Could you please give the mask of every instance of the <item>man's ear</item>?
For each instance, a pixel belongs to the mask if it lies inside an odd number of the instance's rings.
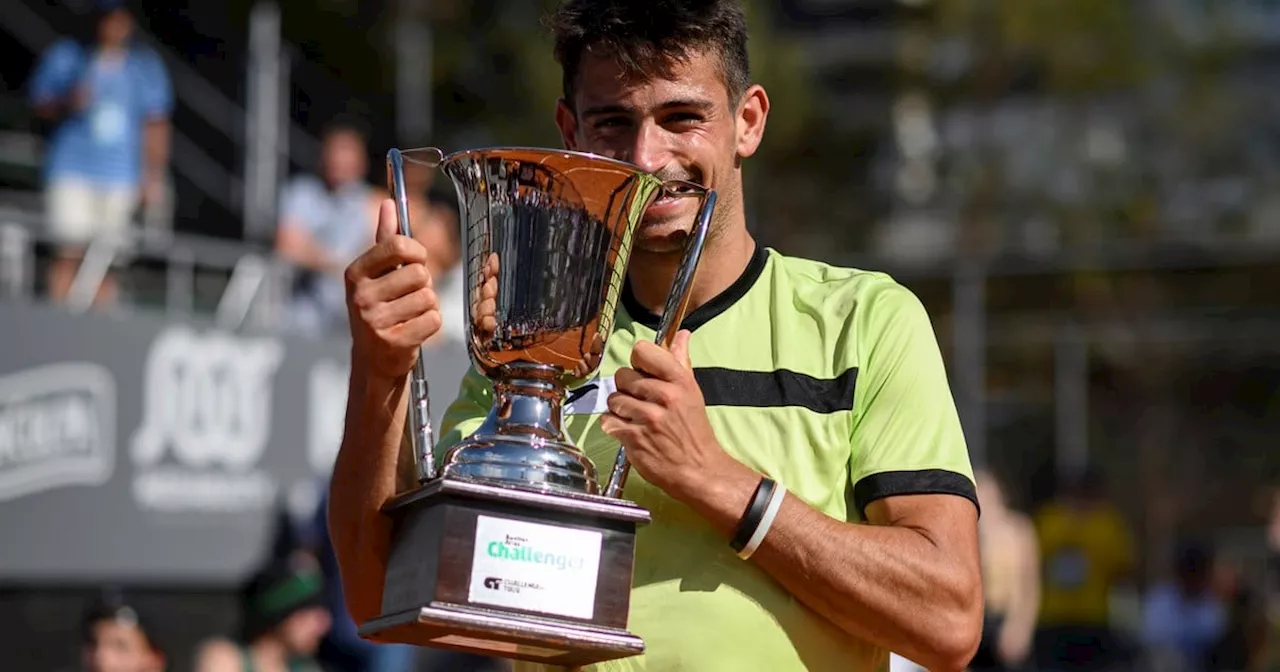
[[[555,121],[560,132],[564,148],[571,151],[577,151],[578,144],[577,139],[578,122],[575,114],[563,97],[557,100]]]
[[[756,152],[762,141],[765,129],[770,103],[767,93],[762,86],[754,85],[745,91],[737,113],[737,154],[742,158],[748,158]]]

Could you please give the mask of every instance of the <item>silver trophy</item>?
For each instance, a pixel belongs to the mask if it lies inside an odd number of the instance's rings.
[[[648,207],[660,196],[701,198],[702,203],[667,301],[656,340],[666,348],[682,321],[716,201],[716,193],[691,182],[663,180],[630,164],[586,153],[536,148],[493,148],[450,154],[430,148],[388,152],[389,183],[397,204],[401,234],[412,235],[404,175],[406,161],[442,171],[453,181],[459,198],[468,307],[467,342],[473,366],[492,383],[492,406],[482,425],[436,461],[422,358],[410,376],[410,432],[420,485],[387,505],[397,525],[388,561],[381,617],[362,625],[361,633],[370,639],[455,649],[561,665],[580,665],[641,653],[644,642],[626,630],[636,527],[649,522],[649,512],[621,497],[630,465],[621,447],[606,483],[600,483],[595,465],[563,433],[561,409],[568,392],[596,374],[612,329],[635,234]]]

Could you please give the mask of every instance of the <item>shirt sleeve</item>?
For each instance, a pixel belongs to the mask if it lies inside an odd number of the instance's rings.
[[[139,60],[142,80],[145,84],[142,89],[142,113],[147,119],[166,118],[172,115],[174,104],[174,97],[170,78],[160,56],[150,52],[143,52],[147,54]]]
[[[316,205],[319,201],[318,189],[306,178],[298,177],[288,182],[281,190],[279,215],[281,224],[288,223],[294,226],[313,232],[318,226],[319,219],[315,215]]]
[[[854,322],[859,345],[850,466],[856,512],[865,519],[865,508],[875,500],[897,495],[948,494],[963,497],[977,505],[976,490],[967,448],[933,327],[923,306],[914,294],[893,280],[875,283],[860,296]]]
[[[483,422],[491,408],[493,395],[491,382],[473,368],[468,369],[461,382],[458,397],[448,407],[442,420],[440,430],[435,449],[437,460],[442,459],[445,452],[477,429]]]
[[[83,69],[83,59],[80,49],[73,41],[65,40],[56,43],[42,54],[32,74],[29,84],[29,96],[32,103],[38,105],[46,104],[66,96],[78,80]]]

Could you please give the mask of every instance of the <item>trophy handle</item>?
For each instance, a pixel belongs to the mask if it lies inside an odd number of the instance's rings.
[[[411,442],[417,476],[420,484],[433,479],[436,474],[434,451],[435,443],[430,411],[429,388],[421,346],[409,380],[409,410],[411,426]],[[412,238],[407,192],[405,182],[403,153],[396,147],[387,152],[388,178],[395,203],[400,234]],[[408,150],[415,152],[433,152],[438,156],[443,156],[439,149],[429,148],[422,150]]]
[[[655,342],[665,349],[670,347],[687,311],[694,279],[707,236],[717,199],[716,192],[690,182],[673,180],[664,184],[664,191],[684,196],[701,195],[703,200],[692,234],[686,245],[683,258],[672,285],[657,331]],[[630,470],[630,464],[624,446],[620,446],[607,484],[603,494],[607,497],[621,498]],[[676,187],[681,191],[673,191]]]

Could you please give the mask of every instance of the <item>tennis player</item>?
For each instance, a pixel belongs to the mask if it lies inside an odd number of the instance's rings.
[[[978,510],[972,470],[931,322],[917,297],[886,275],[787,256],[756,244],[745,225],[741,171],[764,137],[771,102],[764,88],[750,83],[744,13],[731,0],[566,0],[551,18],[565,91],[554,115],[566,147],[630,161],[662,177],[692,180],[718,190],[720,199],[683,330],[669,351],[650,342],[697,210],[695,199],[659,200],[648,210],[635,243],[624,298],[595,388],[577,397],[566,412],[567,432],[605,474],[621,441],[635,466],[624,495],[653,512],[653,523],[639,531],[629,628],[646,641],[646,654],[596,666],[602,670],[881,670],[893,650],[933,671],[963,670],[978,645],[983,620],[977,531]],[[394,209],[388,201],[381,208],[377,243],[346,271],[354,343],[347,430],[331,485],[330,524],[350,609],[357,623],[378,616],[392,521],[378,510],[393,494],[413,486],[411,456],[402,451],[408,375],[420,344],[441,327],[422,246],[396,233]],[[489,383],[472,372],[445,417],[439,450],[475,430],[490,407]]]

